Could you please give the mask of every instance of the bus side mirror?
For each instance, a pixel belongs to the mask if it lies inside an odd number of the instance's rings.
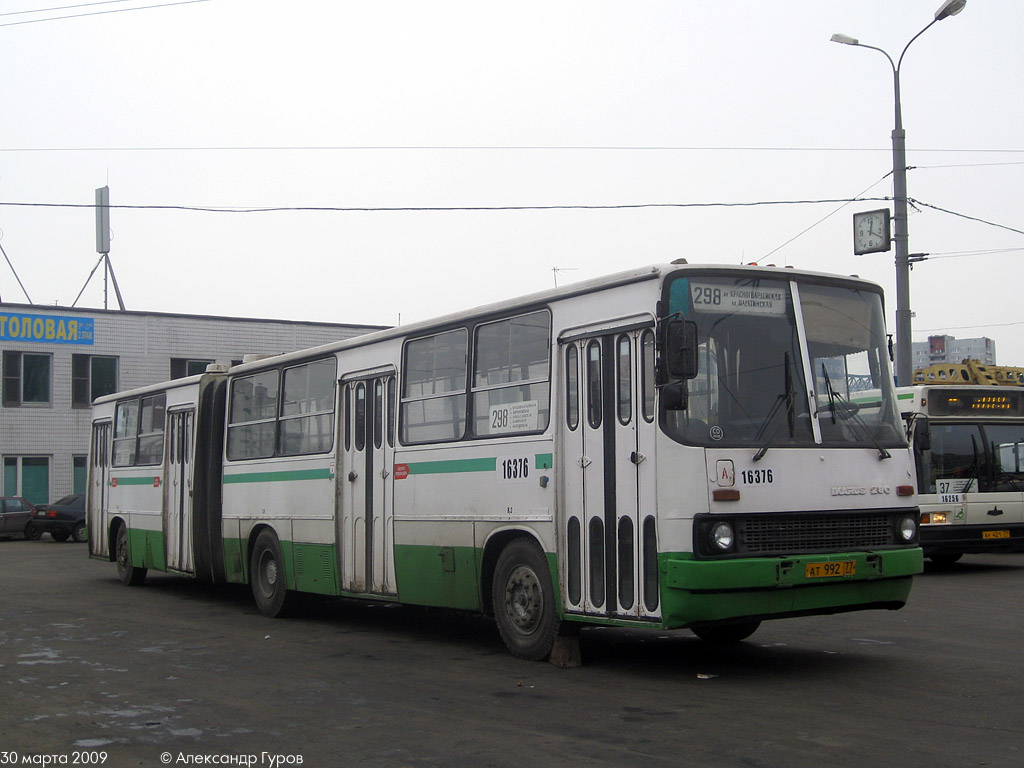
[[[921,452],[927,451],[931,449],[931,443],[930,424],[929,419],[925,416],[919,416],[913,421],[914,427],[914,446],[916,451]]]
[[[674,319],[666,322],[664,344],[664,354],[666,371],[670,379],[691,379],[696,377],[698,372],[698,358],[697,327],[696,322]]]
[[[666,384],[659,389],[662,408],[666,411],[683,411],[687,409],[688,405],[688,393],[685,381],[677,381]]]

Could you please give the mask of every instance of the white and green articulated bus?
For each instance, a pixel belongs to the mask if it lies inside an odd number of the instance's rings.
[[[282,615],[303,592],[453,608],[493,615],[504,643],[517,657],[545,659],[559,636],[589,624],[690,629],[709,641],[734,641],[750,636],[761,620],[903,606],[922,563],[912,460],[892,386],[880,287],[860,279],[774,268],[688,265],[682,262],[631,271],[423,322],[99,399],[94,406],[89,512],[91,554],[115,562],[125,584],[140,584],[148,570],[171,571],[213,581],[249,584],[258,609],[268,616]],[[858,408],[849,397],[854,382],[880,390],[872,406]]]
[[[920,535],[925,556],[941,565],[950,565],[969,553],[1024,552],[1024,387],[954,384],[901,387],[897,390],[914,449],[917,466],[919,498],[922,513]]]

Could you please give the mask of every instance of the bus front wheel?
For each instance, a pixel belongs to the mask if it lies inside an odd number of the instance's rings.
[[[264,529],[258,535],[253,548],[250,564],[250,585],[255,604],[262,614],[271,618],[282,617],[286,615],[290,606],[289,594],[286,587],[285,565],[281,546],[278,538],[272,530]]]
[[[761,622],[757,620],[748,621],[710,624],[692,626],[691,630],[697,637],[706,642],[717,645],[724,645],[737,643],[750,637],[758,628]]]
[[[500,636],[511,653],[517,657],[529,660],[542,660],[549,657],[561,623],[558,619],[548,564],[540,547],[533,539],[522,537],[514,540],[505,547],[497,561],[492,588],[494,612]]]
[[[147,569],[134,566],[131,563],[128,546],[128,537],[125,525],[120,525],[116,536],[115,551],[118,575],[122,583],[127,586],[137,586],[142,584],[146,577]]]

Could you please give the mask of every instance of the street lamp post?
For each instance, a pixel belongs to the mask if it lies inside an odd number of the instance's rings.
[[[894,215],[893,226],[896,254],[896,382],[901,385],[909,385],[912,381],[913,368],[912,337],[912,315],[910,307],[910,262],[907,217],[907,194],[905,132],[903,128],[900,89],[900,68],[905,54],[912,43],[937,22],[959,13],[966,6],[966,0],[944,0],[931,21],[906,44],[897,62],[883,49],[860,43],[857,39],[841,34],[832,34],[831,41],[878,51],[884,55],[892,67],[894,84],[894,101],[895,123],[892,135]]]

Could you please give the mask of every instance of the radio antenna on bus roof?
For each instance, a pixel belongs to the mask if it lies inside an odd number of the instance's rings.
[[[566,271],[575,271],[579,268],[560,268],[556,266],[552,268],[554,280],[554,285],[557,289],[558,285],[558,273]]]

